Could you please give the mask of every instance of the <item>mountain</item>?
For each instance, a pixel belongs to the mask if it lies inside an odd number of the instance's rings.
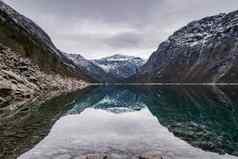
[[[105,82],[109,81],[109,82],[114,80],[112,76],[111,78],[102,68],[97,65],[92,61],[88,60],[79,54],[70,54],[64,53],[65,56],[74,62],[74,64],[75,64],[84,71],[85,75],[86,74],[90,77],[95,79],[100,82]]]
[[[55,46],[48,35],[36,24],[32,21],[19,13],[9,6],[4,3],[5,2],[0,1],[0,42],[4,45],[16,51],[22,55],[31,59],[37,64],[46,72],[55,72],[59,73],[64,76],[66,75],[78,77],[87,80],[91,80],[90,77],[85,76],[77,66],[71,61],[66,58]]]
[[[42,101],[52,96],[52,95],[85,87],[85,81],[90,82],[94,80],[86,74],[85,74],[83,70],[76,65],[58,50],[53,43],[48,35],[37,25],[32,21],[19,13],[9,6],[0,0],[0,108],[5,108],[0,114],[1,121],[9,116],[13,116],[10,114],[16,114],[23,108],[22,105],[28,104],[37,100]]]
[[[130,79],[141,82],[166,82],[197,83],[238,83],[238,10],[227,14],[221,14],[209,17],[206,17],[198,21],[194,21],[177,31],[165,41],[161,43],[159,47],[152,55],[147,62],[141,69],[142,70]]]
[[[138,57],[121,55],[117,54],[112,56],[94,60],[93,61],[96,65],[102,68],[106,73],[112,77],[117,81],[120,81],[125,79],[137,73],[140,67],[145,63],[144,60]]]

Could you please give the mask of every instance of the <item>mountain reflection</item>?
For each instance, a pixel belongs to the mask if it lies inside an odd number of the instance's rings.
[[[127,111],[140,110],[140,109],[145,107],[144,103],[143,102],[143,98],[132,90],[125,87],[98,87],[89,93],[82,96],[75,103],[72,107],[74,107],[72,109],[67,112],[70,114],[80,113],[84,108],[91,107],[97,109],[104,109],[109,111],[116,112],[118,113]]]
[[[169,87],[144,87],[123,87],[109,86],[107,87],[100,87],[95,89],[89,93],[84,95],[77,99],[72,108],[67,114],[77,114],[83,111],[87,108],[101,109],[115,113],[120,113],[138,111],[144,108],[148,108],[153,115],[157,118],[160,123],[167,128],[178,137],[192,145],[199,148],[222,154],[227,153],[238,156],[238,113],[236,87],[232,86],[219,88],[211,86],[207,87],[203,86],[193,86],[181,87],[183,86]]]
[[[238,155],[238,110],[236,94],[236,88],[232,88],[201,87],[191,87],[163,88],[158,89],[153,87],[144,91],[144,102],[149,108],[151,112],[155,115],[162,125],[168,127],[169,130],[179,137],[193,145],[203,149],[221,153],[227,153],[235,155]]]
[[[203,86],[165,86],[167,87],[147,86],[134,87],[124,86],[102,86],[94,89],[74,98],[71,104],[67,104],[68,110],[65,111],[59,120],[55,123],[48,136],[44,139],[34,148],[20,157],[20,159],[43,158],[63,158],[67,157],[75,158],[90,154],[106,154],[108,158],[116,158],[115,155],[124,158],[139,158],[146,153],[158,154],[168,159],[198,159],[202,158],[217,159],[235,159],[238,154],[238,109],[237,88],[233,86],[220,88],[212,86],[207,87]],[[61,105],[63,102],[57,103],[57,100],[54,104]],[[221,155],[227,153],[233,156]],[[206,152],[202,150],[211,151]]]

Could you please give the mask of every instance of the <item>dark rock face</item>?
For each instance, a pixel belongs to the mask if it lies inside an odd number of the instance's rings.
[[[86,76],[82,70],[75,65],[72,61],[67,58],[56,48],[48,35],[37,25],[34,22],[20,14],[9,6],[4,3],[5,2],[0,1],[0,42],[4,45],[21,54],[32,59],[32,61],[38,64],[42,70],[48,73],[59,73],[64,76],[72,76],[80,78],[85,80],[92,81],[90,77]]]
[[[93,62],[100,67],[110,76],[115,80],[113,81],[122,81],[138,72],[140,68],[145,62],[143,59],[137,57],[120,55],[114,55],[112,56],[100,59],[94,60]]]
[[[157,51],[154,52],[146,64],[144,65],[139,73],[133,77],[133,79],[142,82],[161,82],[202,83],[234,83],[238,82],[238,71],[237,67],[238,61],[238,15],[238,11],[227,14],[222,14],[204,18],[198,21],[194,21],[188,24],[188,25],[177,31],[165,41],[161,43]]]

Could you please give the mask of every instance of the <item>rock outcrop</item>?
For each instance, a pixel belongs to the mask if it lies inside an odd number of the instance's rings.
[[[238,11],[227,14],[222,14],[204,18],[200,20],[191,22],[188,25],[177,31],[165,41],[161,43],[158,49],[152,54],[147,63],[142,68],[140,72],[130,79],[140,82],[147,82],[190,83],[237,83],[238,81],[238,41]]]

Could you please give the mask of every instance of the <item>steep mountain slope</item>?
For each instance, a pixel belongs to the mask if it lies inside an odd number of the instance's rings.
[[[144,65],[139,73],[133,77],[133,80],[141,82],[181,82],[188,83],[186,82],[211,83],[227,83],[229,82],[234,83],[238,82],[238,35],[238,11],[227,14],[222,14],[204,18],[200,20],[192,22],[176,32],[165,41],[161,43],[157,51],[154,52],[146,64]]]
[[[18,13],[12,8],[1,1],[0,2],[0,120],[0,126],[3,120],[8,119],[20,112],[24,109],[23,105],[27,105],[37,101],[43,101],[52,96],[61,93],[85,87],[85,81],[93,81],[85,73],[70,60],[63,55],[54,45],[49,37],[42,29],[29,19]]]
[[[140,58],[131,56],[119,55],[118,54],[112,56],[100,59],[94,60],[95,65],[96,64],[104,70],[105,72],[118,81],[123,80],[133,75],[138,72],[139,68],[144,64],[144,60]]]
[[[20,14],[9,6],[4,3],[5,2],[0,1],[0,42],[5,45],[21,54],[26,57],[30,58],[36,63],[46,72],[55,72],[59,73],[64,76],[68,75],[72,76],[76,76],[82,78],[86,80],[90,80],[90,78],[86,76],[81,72],[80,68],[78,68],[59,51],[55,46],[48,35],[37,25],[32,21],[24,16]]]
[[[70,54],[64,53],[65,56],[71,60],[80,68],[84,71],[84,73],[91,77],[100,82],[107,82],[114,81],[114,78],[107,74],[102,68],[97,65],[92,61],[88,60],[80,55],[81,54]]]

